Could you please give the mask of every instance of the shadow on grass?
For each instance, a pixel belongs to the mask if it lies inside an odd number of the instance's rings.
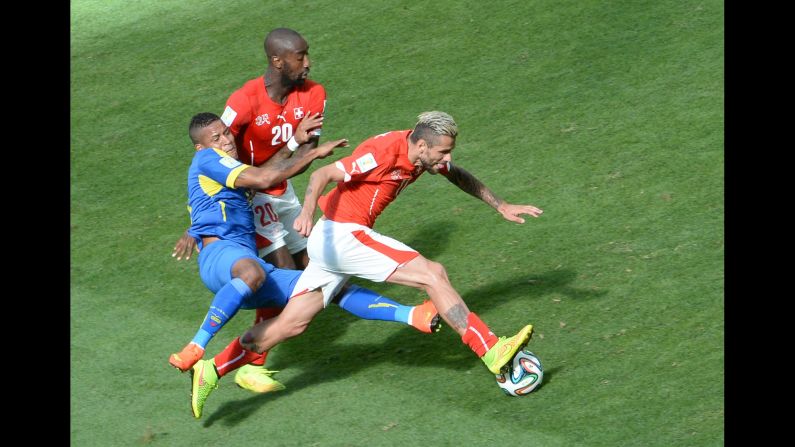
[[[446,251],[450,239],[450,235],[455,231],[458,226],[454,221],[435,221],[433,222],[427,222],[419,226],[413,227],[413,234],[405,240],[400,235],[394,236],[390,236],[399,240],[420,253],[427,258],[433,260]]]
[[[578,273],[567,269],[559,269],[550,271],[541,275],[526,274],[517,276],[467,291],[462,297],[470,309],[478,313],[485,309],[491,308],[503,302],[529,297],[537,298],[552,293],[560,294],[575,300],[586,300],[600,297],[606,294],[607,290],[591,290],[573,287],[567,285],[576,279]]]
[[[477,361],[465,346],[461,346],[460,337],[445,324],[441,332],[433,335],[419,333],[415,329],[405,326],[380,343],[342,344],[334,342],[347,331],[348,326],[343,319],[356,320],[338,308],[330,308],[320,313],[305,333],[282,344],[279,348],[280,359],[287,359],[289,368],[301,368],[302,372],[285,382],[286,390],[223,403],[203,424],[207,427],[219,422],[229,426],[236,426],[252,415],[256,409],[273,400],[287,397],[309,386],[345,379],[375,365],[387,362],[394,365],[396,369],[407,367],[443,367],[455,372],[471,368],[473,361]],[[464,300],[478,314],[512,300],[536,300],[549,293],[559,293],[574,299],[591,299],[604,295],[606,291],[592,291],[575,288],[567,285],[577,277],[575,272],[563,269],[550,271],[541,275],[521,275],[483,286],[465,293]],[[221,388],[214,392],[214,397],[223,392],[223,388],[235,386],[231,372],[223,381]],[[545,371],[545,382],[551,381],[559,367]],[[268,366],[277,370],[281,368],[278,360]],[[533,312],[532,306],[528,305],[528,314]]]
[[[541,384],[536,391],[540,391],[551,382],[554,380],[554,376],[561,370],[566,368],[563,366],[557,366],[549,369],[544,369],[543,376],[543,380]]]

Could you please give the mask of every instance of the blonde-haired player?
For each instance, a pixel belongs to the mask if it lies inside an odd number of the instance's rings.
[[[450,282],[444,267],[440,263],[429,260],[407,245],[373,230],[375,219],[403,190],[423,173],[441,174],[458,187],[488,204],[510,222],[525,223],[522,214],[538,217],[543,211],[535,206],[510,204],[501,199],[470,173],[450,162],[459,129],[452,117],[444,112],[434,111],[421,114],[414,129],[388,132],[369,138],[358,146],[352,154],[313,172],[308,183],[301,215],[295,220],[294,228],[308,237],[307,246],[310,261],[294,288],[290,301],[277,318],[257,324],[240,338],[238,352],[227,353],[226,357],[238,356],[242,363],[286,339],[301,334],[313,317],[325,307],[351,276],[421,288],[426,292],[444,320],[462,337],[462,341],[482,360],[491,373],[497,374],[530,339],[533,328],[528,324],[512,337],[497,337],[477,315],[471,311]],[[211,359],[195,364],[192,383],[193,405],[200,412],[208,395],[217,385],[218,377]],[[318,204],[325,214],[313,225],[314,212]],[[330,182],[339,182],[327,195],[320,196]]]

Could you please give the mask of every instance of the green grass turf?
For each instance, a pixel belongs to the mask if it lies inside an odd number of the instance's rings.
[[[366,445],[689,446],[724,444],[723,340],[723,3],[718,1],[507,1],[503,2],[407,1],[99,1],[75,0],[71,12],[71,442],[81,446],[134,445]],[[540,356],[546,371],[544,386],[527,398],[505,398],[488,372],[449,328],[431,337],[394,323],[361,321],[334,307],[322,312],[306,333],[275,348],[268,361],[288,390],[261,397],[236,388],[230,376],[209,399],[202,421],[189,416],[188,377],[167,366],[167,356],[192,338],[212,297],[198,279],[195,261],[175,262],[170,249],[188,221],[185,209],[185,175],[193,152],[186,133],[190,116],[201,111],[221,112],[228,94],[264,70],[263,36],[277,25],[296,28],[309,40],[313,62],[311,77],[325,85],[329,96],[324,138],[348,137],[354,145],[375,133],[411,127],[418,112],[435,109],[451,112],[461,127],[454,159],[510,202],[539,205],[546,213],[522,226],[511,223],[440,178],[424,176],[384,213],[376,227],[443,263],[466,302],[500,335],[511,334],[530,321],[537,329],[529,347]],[[254,315],[241,311],[208,347],[213,354],[250,324]],[[418,303],[425,297],[414,289],[356,281],[405,303]],[[293,180],[302,198],[307,175]],[[344,148],[315,167],[350,153]]]

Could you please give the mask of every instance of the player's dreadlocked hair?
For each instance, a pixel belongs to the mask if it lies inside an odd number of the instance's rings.
[[[454,120],[449,114],[439,111],[422,112],[418,117],[418,121],[410,137],[412,143],[417,143],[420,139],[424,139],[430,146],[434,146],[437,141],[437,137],[444,135],[454,138],[457,136],[458,130],[457,125]]]
[[[212,123],[221,119],[218,115],[208,112],[203,112],[197,114],[192,117],[189,127],[189,135],[191,140],[193,144],[198,144],[198,131],[206,127]]]

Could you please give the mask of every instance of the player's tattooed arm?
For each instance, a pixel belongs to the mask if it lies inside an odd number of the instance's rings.
[[[505,202],[473,175],[464,169],[450,163],[450,169],[446,175],[447,179],[462,190],[475,197],[483,201],[496,210]]]
[[[466,330],[467,326],[467,316],[469,312],[464,305],[459,303],[455,305],[445,312],[443,316],[444,316],[446,321],[457,330]]]
[[[289,159],[294,153],[288,149],[286,145],[279,150],[275,153],[264,163],[257,166],[266,168],[272,166],[272,164],[280,161],[285,159]]]
[[[349,144],[347,139],[340,139],[326,142],[308,151],[297,154],[289,158],[280,160],[270,160],[264,164],[257,167],[247,167],[240,172],[235,180],[234,185],[235,188],[253,188],[258,189],[269,188],[295,175],[301,170],[306,168],[313,160],[322,156],[327,156],[337,147],[345,147]]]
[[[521,216],[523,214],[538,218],[544,211],[532,205],[519,205],[508,203],[501,199],[472,174],[460,167],[450,164],[450,169],[445,174],[448,180],[457,186],[462,190],[486,203],[499,212],[506,220],[518,223],[523,223],[526,221]]]
[[[309,152],[318,146],[319,137],[316,137],[311,139],[306,143],[300,145],[296,151],[294,157],[297,158],[301,158],[305,156]],[[304,172],[308,169],[309,165],[308,163],[307,165],[298,171],[294,176],[300,174]],[[320,158],[325,158],[323,157],[317,157]]]
[[[300,145],[296,151],[290,151],[286,145],[278,151],[269,159],[264,163],[258,166],[261,168],[281,170],[287,169],[295,164],[297,160],[302,160],[314,149],[318,146],[318,138],[312,138],[307,142]],[[307,164],[290,177],[298,175],[308,170],[309,164]]]
[[[285,171],[291,168],[297,164],[306,163],[307,154],[317,145],[305,144],[298,148],[292,156],[285,158],[281,158],[274,160],[273,158],[260,167],[265,167],[279,171]],[[309,163],[299,169],[293,176],[302,173],[309,167]]]

